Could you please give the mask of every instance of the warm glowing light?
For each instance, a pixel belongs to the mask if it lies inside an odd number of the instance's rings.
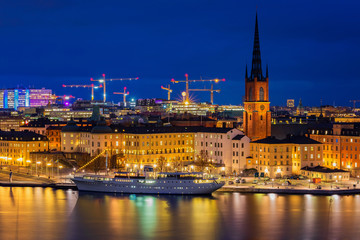
[[[188,105],[190,103],[187,101],[185,101],[185,105]]]
[[[47,163],[47,166],[51,166],[52,164],[51,163]]]
[[[61,165],[58,167],[61,169],[64,167]]]
[[[156,166],[158,165],[154,164],[154,168],[158,167]]]
[[[279,167],[277,170],[278,173],[281,173],[281,169]]]
[[[167,167],[171,166],[169,165],[171,164],[167,163]]]
[[[266,167],[265,169],[265,173],[268,173],[269,171]]]
[[[186,92],[182,92],[182,96],[185,97],[186,96]]]
[[[189,167],[192,169],[195,167],[192,165]]]
[[[27,163],[31,163],[31,161],[30,160],[26,160]]]

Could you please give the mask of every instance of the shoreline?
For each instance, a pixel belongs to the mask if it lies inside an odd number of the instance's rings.
[[[0,182],[0,187],[40,187],[44,188],[49,187],[56,189],[68,189],[77,190],[77,188],[75,184],[67,183],[43,183],[25,182]]]
[[[332,195],[353,195],[360,194],[360,188],[340,189],[310,189],[288,188],[265,188],[243,187],[229,187],[225,186],[215,192],[226,192],[231,193],[229,192],[250,193],[263,193],[267,194],[269,193],[284,194],[303,195],[307,194],[318,195],[323,195],[327,196]]]
[[[360,188],[344,189],[310,189],[288,188],[265,188],[243,187],[233,187],[225,186],[214,192],[235,193],[233,192],[244,193],[262,193],[267,194],[271,193],[280,194],[306,195],[304,194],[321,195],[327,196],[332,195],[353,195],[360,194]],[[44,183],[22,182],[0,182],[0,187],[40,187],[44,188],[49,187],[55,189],[68,189],[77,190],[76,184],[66,183]]]

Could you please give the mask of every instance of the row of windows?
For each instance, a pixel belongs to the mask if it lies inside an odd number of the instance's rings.
[[[166,135],[157,135],[153,136],[154,135],[148,136],[150,135],[144,136],[142,136],[142,140],[143,139],[146,137],[147,139],[152,138],[163,138],[163,137],[164,136],[164,138],[176,138],[176,137],[181,138],[187,137],[191,136],[187,134],[172,134],[174,135],[168,134],[164,134]],[[126,138],[136,139],[140,139],[140,136],[128,135],[123,136]],[[81,137],[90,137],[90,134],[80,134]],[[74,136],[74,134],[73,133],[69,133],[70,137],[73,138]],[[106,140],[108,135],[103,135],[105,140]],[[117,135],[119,134],[115,135],[115,138],[118,139],[119,135]],[[95,135],[91,135],[91,138],[94,139],[95,137]],[[63,133],[63,137],[66,137],[66,133]],[[112,135],[109,135],[109,139],[112,139]],[[98,139],[100,139],[101,135],[98,135]]]
[[[271,148],[270,147],[266,148],[267,147],[261,147],[260,145],[259,150],[260,152],[266,152],[267,149],[267,152],[270,152]],[[295,151],[300,151],[301,149],[301,147],[296,147],[295,145],[294,150]],[[278,152],[278,148],[276,147],[273,148],[273,149],[275,153]],[[285,150],[287,152],[291,151],[290,150],[290,147],[286,147]],[[308,147],[306,146],[302,148],[305,150],[303,151],[308,151]],[[283,147],[279,147],[279,152],[283,152]],[[310,151],[314,151],[315,147],[311,146],[310,149]],[[320,146],[318,146],[317,150],[319,151],[321,150]],[[251,150],[254,151],[254,146],[251,146]],[[257,145],[256,147],[255,145],[255,151],[257,151],[258,149]]]
[[[222,148],[223,146],[223,144],[221,143],[216,143],[215,141],[214,146],[215,147],[220,148],[218,147]],[[210,141],[208,145],[208,142],[205,142],[205,147],[209,147],[207,146],[213,147],[212,141],[211,143]],[[202,143],[199,145],[204,146],[204,142],[200,142]],[[197,146],[197,141],[196,144]]]
[[[239,152],[235,151],[233,151],[233,156],[239,156]],[[244,152],[242,150],[241,155],[242,156],[244,156]],[[260,156],[261,158],[261,155]]]
[[[238,148],[239,146],[239,144],[237,143],[233,143],[233,148]],[[244,148],[244,143],[242,143],[241,146],[241,148]]]

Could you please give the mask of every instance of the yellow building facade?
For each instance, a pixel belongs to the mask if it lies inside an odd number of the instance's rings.
[[[14,165],[27,166],[31,164],[30,157],[30,152],[43,152],[48,151],[49,147],[49,142],[46,136],[26,131],[10,131],[6,132],[0,131],[0,155],[1,163],[7,165]]]
[[[287,176],[300,173],[301,168],[308,166],[317,166],[321,165],[323,156],[321,143],[305,137],[293,137],[289,139],[279,140],[271,137],[256,141],[250,143],[250,155],[247,162],[247,168],[254,168],[264,175],[273,178]]]

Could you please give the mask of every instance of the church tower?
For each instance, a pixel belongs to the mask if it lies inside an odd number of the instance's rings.
[[[244,130],[245,134],[253,140],[257,140],[271,136],[271,117],[268,86],[268,68],[266,65],[266,73],[264,78],[262,71],[260,49],[257,13],[256,15],[255,28],[254,41],[252,61],[250,76],[248,76],[247,65],[245,71],[245,93],[244,110],[243,121]]]

